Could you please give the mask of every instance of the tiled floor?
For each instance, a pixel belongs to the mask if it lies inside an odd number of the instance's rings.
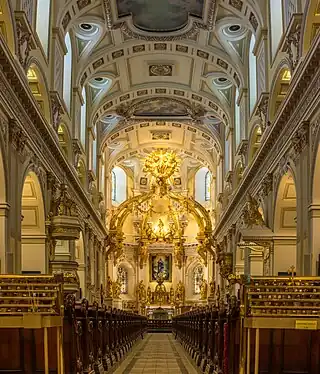
[[[149,334],[138,344],[121,364],[114,372],[114,374],[173,374],[197,374],[199,372],[192,362],[187,356],[184,350],[178,342],[174,340],[172,334],[158,333],[153,334]]]

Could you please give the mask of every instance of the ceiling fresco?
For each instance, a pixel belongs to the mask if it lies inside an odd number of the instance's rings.
[[[159,97],[161,98],[156,98],[145,101],[140,104],[135,105],[135,109],[134,114],[136,116],[188,116],[187,106],[183,103],[178,101],[174,101],[168,98],[163,98]]]
[[[118,13],[119,17],[126,16],[132,13],[133,22],[135,26],[143,30],[158,32],[172,31],[180,29],[187,24],[189,14],[198,17],[202,17],[204,0],[117,0]]]

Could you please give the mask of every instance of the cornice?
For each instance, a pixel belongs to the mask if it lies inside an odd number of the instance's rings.
[[[0,72],[0,93],[6,93],[1,96],[4,103],[8,103],[12,111],[12,116],[15,116],[18,122],[22,123],[30,144],[33,144],[39,155],[44,158],[43,162],[46,166],[47,170],[53,172],[61,182],[65,180],[68,184],[73,194],[78,197],[77,202],[85,205],[86,210],[91,216],[100,232],[102,237],[107,234],[106,229],[99,217],[96,211],[82,187],[76,175],[75,171],[66,159],[58,144],[57,140],[52,131],[48,126],[43,116],[28,87],[15,63],[11,54],[1,39],[0,42],[0,57],[2,68]]]
[[[290,146],[290,139],[301,122],[305,120],[311,110],[312,106],[317,104],[316,100],[320,90],[320,71],[319,67],[320,53],[320,34],[308,54],[303,61],[298,67],[288,91],[284,102],[274,122],[270,126],[254,160],[243,177],[238,188],[234,193],[231,200],[217,223],[214,231],[214,235],[220,238],[225,230],[233,223],[237,220],[245,203],[245,198],[248,193],[259,189],[259,185],[266,173],[270,172],[272,167],[282,155],[284,150]]]

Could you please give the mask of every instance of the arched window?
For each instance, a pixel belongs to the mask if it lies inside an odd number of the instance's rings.
[[[112,179],[112,201],[115,202],[116,202],[116,191],[117,187],[116,182],[116,175],[113,169],[111,173]]]
[[[279,46],[279,43],[282,37],[283,31],[283,13],[282,0],[273,0],[269,2],[270,4],[270,16],[271,44],[271,53],[272,59],[275,57],[277,50]]]
[[[241,139],[241,132],[240,115],[240,107],[238,104],[239,95],[239,91],[240,90],[236,89],[235,100],[235,135],[236,149],[240,143]]]
[[[115,204],[120,204],[127,199],[127,178],[126,174],[122,168],[115,166],[117,167],[114,167],[111,173],[112,177],[112,202]]]
[[[199,169],[195,175],[195,200],[199,202],[199,203],[203,203],[210,200],[211,192],[211,174],[207,167],[203,167]]]
[[[197,295],[200,294],[200,290],[201,284],[203,280],[203,268],[201,265],[197,265],[199,266],[196,266],[193,272],[193,293]]]
[[[48,55],[49,34],[50,14],[50,8],[51,0],[38,0],[37,2],[36,17],[36,31],[46,56]]]
[[[255,44],[255,36],[253,35],[252,34],[250,42],[249,55],[249,92],[250,98],[249,102],[250,108],[250,114],[251,114],[253,110],[257,100],[257,72],[256,61],[256,57],[253,52]]]
[[[70,113],[71,99],[71,95],[72,73],[72,50],[70,34],[68,32],[65,37],[65,43],[67,51],[67,52],[64,57],[64,66],[63,87],[63,98],[67,108]]]
[[[208,170],[207,173],[205,175],[205,201],[210,201],[211,193],[211,174]]]
[[[120,282],[121,286],[120,294],[127,294],[128,292],[128,272],[123,267],[119,267],[118,270],[117,276],[117,280]]]
[[[92,161],[92,167],[95,174],[97,173],[97,140],[95,139],[93,140],[93,144]]]
[[[82,92],[83,103],[81,107],[81,112],[80,131],[80,139],[81,143],[85,149],[86,141],[86,94],[85,87],[83,87]]]

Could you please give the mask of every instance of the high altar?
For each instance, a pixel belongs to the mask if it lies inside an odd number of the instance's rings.
[[[170,318],[179,307],[205,304],[213,298],[213,288],[209,293],[208,285],[214,276],[214,254],[212,239],[212,224],[208,211],[199,203],[185,193],[177,192],[174,187],[174,177],[180,173],[180,158],[173,152],[161,149],[153,152],[145,159],[143,171],[151,176],[150,189],[137,194],[124,202],[114,211],[109,224],[107,273],[111,288],[113,283],[119,283],[119,292],[108,292],[114,306],[137,310],[141,313],[147,314],[150,318]]]

